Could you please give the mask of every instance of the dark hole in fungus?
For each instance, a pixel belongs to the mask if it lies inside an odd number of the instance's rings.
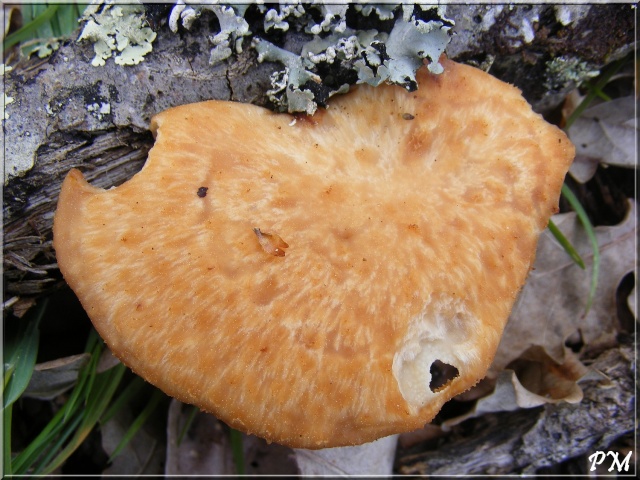
[[[203,187],[205,186],[198,188],[197,193],[198,197],[202,198],[206,197],[208,189],[208,187]]]
[[[415,116],[409,113],[404,113],[402,116],[403,119],[406,120],[412,120],[416,117]]]
[[[434,393],[446,386],[460,374],[457,368],[449,364],[443,362],[439,360],[435,360],[430,366],[431,379],[429,387]]]

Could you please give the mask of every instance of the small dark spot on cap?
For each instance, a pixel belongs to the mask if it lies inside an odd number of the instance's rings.
[[[415,116],[409,113],[404,113],[402,116],[403,119],[406,120],[412,120],[416,117]]]
[[[205,186],[198,188],[197,193],[198,197],[202,198],[206,197],[208,189],[208,187],[203,187]]]

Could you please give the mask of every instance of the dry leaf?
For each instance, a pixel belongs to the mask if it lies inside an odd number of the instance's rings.
[[[75,385],[79,372],[88,362],[90,358],[90,353],[83,353],[41,363],[36,365],[30,381],[24,393],[25,397],[36,398],[43,400],[50,400],[63,393],[67,390]],[[97,369],[98,373],[104,372],[118,364],[119,360],[106,348],[100,357]]]
[[[489,395],[479,400],[471,411],[461,416],[446,421],[443,425],[445,429],[469,419],[486,413],[516,410],[520,408],[532,408],[548,403],[557,403],[563,401],[570,403],[579,403],[583,397],[582,391],[577,382],[590,372],[578,359],[574,353],[566,348],[565,355],[565,362],[561,365],[556,364],[540,347],[532,347],[519,358],[510,364],[508,368],[499,373],[496,382],[495,390]]]
[[[587,265],[587,270],[582,270],[571,260],[548,230],[540,237],[534,267],[514,307],[490,372],[493,377],[532,346],[541,346],[556,363],[562,364],[564,360],[565,339],[578,331],[586,345],[606,344],[615,340],[617,321],[615,297],[617,287],[624,276],[635,269],[636,203],[630,200],[627,217],[620,225],[609,227],[596,227],[595,231],[600,249],[600,275],[594,303],[588,314],[584,315],[590,287],[592,256],[591,246],[579,220],[573,212],[554,216],[553,220],[578,251]]]
[[[540,399],[535,401],[533,396],[528,396],[529,402],[537,404],[532,406],[536,406],[545,403],[556,403],[560,401],[565,401],[569,403],[578,403],[582,398],[582,391],[576,383],[590,371],[580,361],[577,355],[567,348],[564,355],[565,362],[560,366],[553,361],[541,347],[536,346],[529,349],[518,359],[509,364],[508,369],[513,370],[523,388]]]
[[[167,433],[167,461],[165,469],[165,475],[230,475],[236,473],[228,432],[220,421],[210,414],[199,412],[179,445],[178,439],[182,432],[192,407],[173,399],[169,410]],[[262,438],[242,434],[245,474],[252,475],[268,474],[294,475],[298,472],[292,449],[274,443],[268,444]]]
[[[167,436],[167,454],[165,470],[165,475],[230,475],[235,473],[235,469],[228,437],[221,424],[214,416],[199,412],[179,444],[178,441],[192,407],[172,399],[168,413]]]
[[[637,130],[635,122],[635,100],[633,96],[629,96],[605,102],[589,108],[575,121],[568,131],[569,136],[576,148],[576,158],[570,169],[572,176],[581,183],[588,181],[594,174],[599,163],[628,167],[636,167],[636,152],[637,148],[636,139]]]
[[[22,318],[27,312],[30,308],[34,306],[36,302],[36,298],[30,297],[26,298],[14,297],[17,300],[11,305],[14,316],[18,318]]]
[[[101,373],[114,367],[121,362],[116,358],[110,350],[111,349],[105,348],[102,352],[97,365],[96,369],[97,373]]]
[[[295,449],[298,466],[302,475],[337,475],[341,476],[348,475],[391,475],[394,461],[398,435],[392,435],[366,444],[353,447],[342,447],[317,450]]]
[[[70,388],[74,386],[77,380],[78,374],[82,367],[87,364],[91,356],[87,353],[84,353],[37,364],[27,387],[23,395],[26,397],[35,398],[43,400],[50,400],[63,393]]]

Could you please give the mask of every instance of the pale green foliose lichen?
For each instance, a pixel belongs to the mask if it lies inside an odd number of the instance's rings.
[[[272,8],[266,11],[264,15],[264,29],[266,33],[273,29],[285,32],[289,29],[290,24],[286,20],[287,17],[292,16],[295,18],[301,18],[305,13],[305,8],[301,5],[290,4],[286,5],[281,5],[279,10],[274,9]]]
[[[243,17],[248,5],[218,5],[216,1],[207,3],[200,1],[191,3],[180,0],[172,10],[169,19],[169,27],[175,34],[180,24],[188,30],[195,20],[205,11],[210,11],[215,14],[220,25],[220,32],[213,36],[209,36],[209,40],[213,46],[210,53],[210,63],[214,64],[224,61],[234,53],[241,53],[243,37],[251,35],[248,24]]]
[[[286,66],[284,70],[273,74],[271,80],[272,88],[266,93],[273,103],[279,105],[288,105],[291,112],[301,111],[311,115],[316,111],[317,107],[313,93],[309,89],[303,90],[295,87],[305,84],[310,81],[320,83],[320,77],[305,68],[303,58],[263,40],[255,39],[253,45],[258,53],[258,62],[266,60],[279,62]]]
[[[93,4],[86,8],[83,17],[84,27],[78,41],[88,40],[93,42],[95,55],[91,65],[98,66],[104,66],[107,59],[113,56],[117,65],[135,65],[143,61],[145,55],[152,51],[152,43],[156,37],[156,33],[148,26],[145,16],[145,8],[140,4],[124,4],[120,5],[106,4]]]
[[[317,24],[312,21],[306,26],[305,31],[312,34],[317,35],[324,32],[341,33],[345,31],[346,27],[346,16],[348,5],[344,4],[327,4],[321,6],[322,12],[322,20]]]
[[[41,44],[37,46],[34,51],[38,56],[40,58],[44,58],[50,55],[55,51],[59,49],[60,45],[59,40],[55,39],[48,40]]]
[[[369,16],[373,12],[375,12],[380,20],[392,20],[394,17],[394,11],[398,5],[392,4],[380,4],[376,5],[366,4],[368,5],[360,4],[356,4],[355,9],[360,12],[365,16]]]
[[[220,32],[208,37],[211,47],[210,64],[216,64],[242,51],[245,36],[252,39],[248,45],[257,51],[259,60],[279,63],[284,67],[272,75],[268,96],[276,108],[283,111],[312,113],[332,95],[346,91],[350,83],[365,83],[376,86],[382,83],[398,84],[410,90],[417,88],[415,76],[417,70],[425,63],[432,73],[441,73],[442,67],[438,61],[450,39],[451,29],[455,22],[445,17],[445,7],[435,5],[373,4],[362,5],[286,2],[268,7],[260,3],[252,11],[261,15],[263,34],[292,31],[306,34],[309,38],[300,51],[290,51],[251,31],[245,17],[249,6],[233,4],[223,7],[212,1],[179,0],[170,13],[169,26],[174,33],[181,27],[189,29],[204,12],[214,12],[219,22]],[[358,17],[370,26],[383,21],[385,31],[356,29],[348,23]],[[319,74],[330,70],[333,81],[329,86]]]

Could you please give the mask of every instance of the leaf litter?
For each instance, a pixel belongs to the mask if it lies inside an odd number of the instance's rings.
[[[600,163],[628,168],[637,168],[637,148],[636,137],[638,132],[635,115],[635,99],[632,95],[598,104],[587,109],[583,113],[568,130],[568,134],[576,148],[576,157],[570,169],[572,176],[581,183],[585,183],[593,177]]]
[[[548,403],[579,403],[583,397],[580,382],[587,379],[607,379],[604,375],[590,369],[581,362],[578,354],[567,347],[568,340],[578,337],[581,344],[594,348],[615,345],[619,327],[616,312],[616,291],[623,277],[630,272],[635,272],[635,247],[637,210],[635,202],[629,200],[629,210],[626,218],[620,225],[595,228],[601,251],[603,267],[592,309],[585,315],[585,303],[589,290],[589,275],[571,260],[548,231],[544,233],[539,242],[534,266],[513,310],[487,379],[479,384],[476,396],[473,389],[462,397],[465,401],[477,399],[475,406],[468,412],[443,422],[443,427],[447,429],[466,420],[486,413],[510,411],[522,408],[532,408]],[[592,259],[589,244],[577,215],[571,212],[554,216],[553,220],[590,266]],[[493,391],[487,395],[487,383],[494,386]]]

